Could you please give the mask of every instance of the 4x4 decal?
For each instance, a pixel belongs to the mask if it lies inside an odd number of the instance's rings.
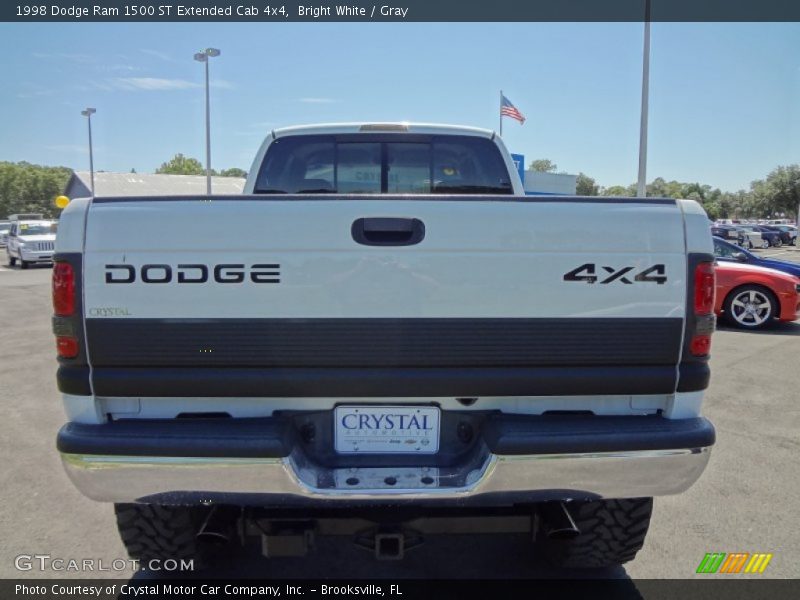
[[[629,266],[620,268],[605,266],[600,266],[601,272],[594,263],[586,263],[563,275],[563,280],[581,282],[592,284],[596,283],[607,284],[618,281],[624,284],[632,284],[636,282],[649,282],[661,285],[667,281],[665,265],[661,264],[654,265],[632,276],[632,272],[637,267]],[[606,278],[600,280],[601,276]]]

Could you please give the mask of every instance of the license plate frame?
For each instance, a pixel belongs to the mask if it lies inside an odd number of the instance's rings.
[[[342,405],[334,408],[334,449],[336,453],[354,455],[365,454],[420,455],[436,454],[439,450],[441,431],[441,411],[439,407],[433,406],[403,405]]]

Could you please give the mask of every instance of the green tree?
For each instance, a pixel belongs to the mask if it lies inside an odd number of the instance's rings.
[[[205,170],[201,163],[196,158],[187,157],[178,152],[170,161],[163,163],[155,172],[159,174],[194,175],[201,175],[205,174]]]
[[[597,196],[599,192],[599,186],[596,184],[595,179],[581,172],[578,175],[576,181],[576,192],[578,195],[589,196]]]
[[[635,196],[636,192],[636,188],[635,184],[626,187],[618,185],[608,187],[601,190],[601,195],[606,196],[629,197]]]
[[[247,172],[242,169],[234,167],[220,171],[219,175],[225,177],[232,177],[247,178]]]
[[[773,215],[780,213],[793,215],[796,219],[800,218],[800,164],[785,166],[780,166],[768,174],[765,183],[765,208]]]
[[[36,165],[25,162],[12,163],[8,162],[0,162],[0,219],[11,214],[26,212],[31,213],[41,213],[46,217],[56,217],[60,211],[55,207],[54,202],[55,197],[63,193],[72,171],[65,167],[51,167]]]
[[[534,171],[541,172],[555,172],[557,169],[557,165],[548,159],[537,159],[530,162],[529,169]]]
[[[680,182],[675,180],[667,181],[663,178],[657,177],[647,184],[647,197],[660,197],[694,199],[700,203],[712,219],[721,218],[761,218],[779,215],[800,218],[800,164],[779,166],[767,175],[766,179],[753,181],[749,190],[739,190],[735,192],[729,192],[698,182]],[[605,196],[632,197],[636,195],[636,184],[627,186],[615,185],[600,189],[599,194]],[[580,186],[577,192],[584,193]]]
[[[675,198],[679,198],[684,197],[683,184],[673,180],[668,182],[665,179],[658,177],[646,185],[646,193],[648,197]]]
[[[716,201],[708,201],[703,203],[703,207],[707,214],[710,219],[715,220],[723,217],[721,205]]]
[[[750,217],[762,217],[767,215],[770,211],[771,190],[769,185],[764,179],[751,182],[750,196],[749,201],[745,208],[745,216]]]

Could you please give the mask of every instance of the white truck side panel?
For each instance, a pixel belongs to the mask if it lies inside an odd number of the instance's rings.
[[[699,203],[693,200],[680,199],[676,201],[680,207],[683,213],[686,233],[686,249],[688,253],[700,253],[713,254],[713,242],[710,232],[709,226],[710,222],[708,218],[707,214]]]
[[[87,198],[82,198],[71,201],[65,209],[63,210],[59,219],[59,224],[55,248],[55,253],[78,253],[83,251],[84,233],[84,223],[86,214],[91,200]]]

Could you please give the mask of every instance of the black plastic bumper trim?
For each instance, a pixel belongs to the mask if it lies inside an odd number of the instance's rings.
[[[122,456],[187,457],[282,458],[288,456],[292,447],[293,435],[289,420],[268,418],[241,419],[186,419],[164,420],[124,420],[98,425],[70,423],[63,426],[57,435],[57,448],[61,453]]]
[[[483,429],[483,434],[489,448],[496,455],[509,455],[563,454],[691,449],[709,447],[715,443],[715,431],[711,423],[703,418],[672,420],[655,416],[610,417],[601,416],[517,416],[501,415],[488,420]]]
[[[57,369],[57,383],[59,391],[65,394],[89,396],[92,395],[92,389],[90,383],[90,370],[88,366],[78,365],[62,365]]]
[[[707,360],[693,363],[686,362],[679,365],[679,379],[677,388],[677,392],[688,392],[701,391],[707,389],[709,385],[711,373]]]
[[[620,394],[633,395],[674,393],[676,384],[676,365],[656,366],[524,367],[488,367],[324,368],[275,368],[111,367],[95,367],[93,371],[95,394],[102,396],[177,397],[409,397],[486,396],[502,395],[521,396],[586,395]],[[59,379],[67,374],[60,370]]]
[[[287,417],[269,418],[186,420],[129,420],[97,425],[73,423],[66,424],[58,433],[57,446],[61,453],[116,456],[259,458],[282,458],[288,456],[294,447],[299,445],[291,419]],[[715,443],[715,431],[710,422],[703,418],[672,420],[654,416],[609,417],[599,416],[528,416],[495,414],[489,417],[482,425],[478,434],[492,453],[502,456],[513,455],[566,454],[690,449],[710,447]]]

